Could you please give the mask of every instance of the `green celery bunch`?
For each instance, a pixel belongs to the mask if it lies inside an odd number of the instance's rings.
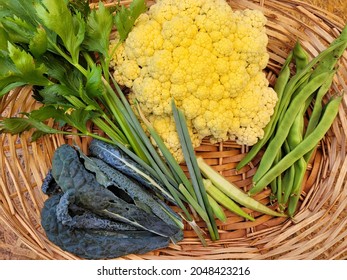
[[[117,27],[118,18],[127,14],[129,19],[122,23],[123,38],[127,36],[136,19],[146,8],[143,1],[134,1],[129,8],[118,8],[119,12],[114,15],[114,9],[107,8],[100,1],[98,9],[91,10],[88,1],[82,0],[78,1],[40,0],[28,1],[20,0],[8,1],[0,0],[0,62],[2,66],[0,72],[0,97],[17,87],[28,85],[33,86],[34,98],[44,105],[39,109],[31,112],[23,112],[23,117],[15,117],[2,120],[0,126],[1,132],[20,133],[33,129],[32,141],[48,133],[72,133],[46,126],[45,121],[50,118],[54,118],[61,126],[67,124],[74,127],[79,131],[75,134],[90,136],[121,145],[132,150],[144,161],[148,162],[129,126],[119,108],[119,103],[109,82],[109,64],[110,58],[109,49],[110,35],[113,28]],[[87,121],[92,122],[105,132],[109,139],[90,132],[87,128]],[[101,63],[94,63],[97,59]]]

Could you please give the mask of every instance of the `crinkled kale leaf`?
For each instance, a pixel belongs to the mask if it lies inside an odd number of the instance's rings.
[[[152,177],[148,171],[144,169],[141,165],[137,163],[133,160],[126,154],[120,149],[114,145],[109,144],[103,141],[93,138],[89,146],[89,152],[91,155],[100,159],[114,168],[118,170],[127,176],[133,178],[144,186],[148,188],[159,196],[162,196],[166,199],[172,203],[176,204],[175,200],[162,184],[157,179]]]
[[[148,193],[137,183],[99,159],[90,158],[66,144],[59,147],[55,152],[52,163],[52,169],[47,175],[42,186],[42,191],[51,196],[45,203],[42,213],[42,225],[49,239],[58,246],[67,251],[84,258],[94,259],[103,258],[112,258],[133,253],[142,253],[168,246],[170,239],[176,242],[183,238],[182,232],[172,221],[166,205],[152,195]]]
[[[61,145],[56,151],[53,158],[53,162],[52,173],[54,178],[58,184],[65,192],[72,189],[75,193],[76,204],[90,210],[99,215],[111,219],[125,222],[163,236],[169,237],[175,234],[177,228],[166,224],[156,216],[149,213],[140,208],[131,200],[128,202],[116,195],[111,191],[98,183],[94,174],[87,171],[82,163],[76,150],[68,145]],[[123,181],[119,183],[125,188],[130,187],[130,183]]]
[[[42,210],[42,225],[49,239],[58,246],[64,250],[86,259],[106,259],[119,257],[130,253],[141,254],[160,248],[167,247],[169,243],[169,239],[152,233],[147,231],[140,230],[116,231],[92,229],[78,228],[67,226],[58,221],[56,213],[62,194],[58,194],[47,199]]]
[[[167,224],[171,228],[175,229],[175,233],[172,235],[173,241],[178,241],[183,238],[182,231],[177,228],[175,223],[171,217],[175,215],[178,220],[178,215],[170,208],[167,205],[160,203],[159,199],[147,191],[142,187],[135,181],[123,174],[119,171],[111,167],[107,164],[101,160],[96,158],[92,158],[93,161],[103,174],[105,174],[109,181],[107,185],[109,186],[113,186],[113,189],[117,189],[121,193],[125,192],[135,204],[135,205],[151,215],[155,215]]]
[[[70,190],[62,196],[58,205],[57,204],[56,212],[57,220],[66,226],[83,229],[102,229],[114,231],[123,230],[137,230],[137,228],[128,224],[111,220],[105,219],[97,215],[91,211],[78,206],[75,204],[75,196],[73,190]]]

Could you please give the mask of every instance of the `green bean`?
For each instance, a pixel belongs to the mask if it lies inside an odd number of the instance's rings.
[[[307,162],[305,161],[303,157],[302,157],[296,162],[295,163],[295,176],[292,188],[290,195],[287,200],[289,199],[287,210],[289,216],[293,216],[294,213],[301,193],[303,184],[303,180],[306,170],[307,166]]]
[[[283,200],[285,191],[286,192],[288,192],[288,188],[290,188],[291,190],[292,184],[291,180],[294,178],[295,173],[291,173],[292,169],[291,171],[292,166],[291,166],[276,178],[282,177],[283,175],[283,179],[281,181],[281,187],[280,191],[278,191],[276,195],[280,210],[282,211],[285,209]],[[291,150],[288,141],[288,139],[286,139],[282,147],[281,151],[283,151],[282,154],[283,154],[281,158],[277,159],[274,164],[273,166],[279,162],[283,157],[284,155],[288,154]]]
[[[275,184],[276,190],[275,195],[276,193],[276,198],[278,202],[281,200],[280,194],[282,193],[282,178],[281,173],[279,176],[274,179],[271,183],[273,185]],[[276,156],[273,165],[277,164],[283,156],[283,153],[282,149],[280,149]],[[270,186],[273,188],[275,186]]]
[[[275,178],[276,183],[277,187],[277,192],[276,194],[278,203],[280,204],[282,203],[282,199],[283,185],[283,179],[281,174]]]
[[[323,108],[322,104],[323,98],[330,88],[334,77],[336,72],[334,71],[333,71],[330,76],[324,83],[316,95],[314,106],[308,123],[304,137],[305,138],[306,137],[314,130],[318,123],[320,119],[322,112]],[[306,154],[304,156],[305,161],[308,162],[310,159],[314,151],[314,149],[313,149]]]
[[[253,145],[251,149],[247,154],[239,163],[235,169],[239,170],[250,162],[256,155],[269,139],[272,134],[274,130],[274,122],[275,118],[274,117],[278,112],[280,105],[280,101],[282,97],[283,92],[288,81],[290,77],[290,70],[289,65],[292,59],[293,54],[294,53],[290,52],[279,74],[275,84],[274,89],[277,94],[278,100],[274,109],[273,115],[270,121],[264,129],[264,134],[263,138],[258,141],[255,145]]]
[[[333,70],[336,66],[337,62],[344,52],[347,47],[347,26],[346,24],[339,36],[330,44],[329,48],[333,48],[332,52],[330,52],[323,61],[322,59],[316,67],[313,74],[311,75],[311,79],[312,79],[320,74],[324,72]]]
[[[286,155],[298,145],[300,144],[303,139],[304,123],[304,113],[307,108],[306,104],[311,102],[310,97],[308,102],[302,104],[299,112],[295,118],[294,122],[290,130],[285,144],[286,148]],[[279,203],[280,209],[284,210],[288,201],[289,197],[291,194],[294,186],[295,178],[297,177],[298,161],[297,161],[286,170],[283,178],[282,189],[283,193],[276,195],[282,197],[279,199]]]
[[[288,152],[294,148],[303,140],[304,122],[304,112],[307,110],[304,102],[301,106],[299,111],[295,118],[293,123],[289,131],[287,139],[288,145]]]
[[[280,175],[275,178],[279,179],[278,178],[283,176],[283,178],[281,181],[281,187],[280,191],[278,191],[276,195],[279,206],[279,208],[283,211],[285,207],[284,206],[283,197],[285,192],[288,192],[288,188],[290,188],[291,190],[292,183],[291,181],[295,174],[291,172],[291,177],[289,177],[290,170],[292,166],[291,167],[284,171]],[[288,137],[283,144],[281,151],[282,151],[282,156],[274,162],[273,166],[275,166],[283,157],[284,156],[290,152],[291,150],[288,139]]]
[[[302,90],[292,101],[283,118],[280,125],[277,129],[275,136],[269,144],[263,156],[256,172],[253,178],[254,182],[257,182],[271,167],[277,154],[284,142],[288,135],[290,129],[294,121],[296,116],[299,112],[301,108],[302,103],[306,101],[307,98],[319,88],[327,77],[328,77],[329,73],[323,73],[314,79],[309,82]]]
[[[287,57],[278,76],[278,77],[274,86],[274,89],[277,94],[277,96],[279,100],[281,99],[286,85],[290,77],[290,67],[289,67],[293,57],[293,52],[290,52]]]
[[[336,43],[346,41],[341,46],[334,50],[323,60],[318,63],[316,67],[312,72],[310,79],[311,80],[316,77],[320,74],[324,72],[333,70],[339,58],[347,46],[347,31],[345,28],[340,37],[331,44],[332,46]],[[318,123],[322,107],[321,104],[322,99],[331,86],[335,71],[333,71],[330,78],[327,79],[327,80],[318,91],[316,99],[315,107],[310,118],[309,124],[306,131],[307,136]],[[296,70],[301,71],[308,62],[308,55],[306,51],[302,47],[298,41],[297,42],[293,50],[293,56],[295,60],[296,64]],[[307,108],[311,102],[306,102]]]
[[[278,92],[277,93],[280,98],[275,107],[275,111],[270,121],[264,130],[264,137],[257,142],[240,162],[237,166],[237,170],[239,170],[251,161],[266,143],[273,132],[276,126],[277,121],[286,109],[290,101],[291,97],[297,86],[299,81],[311,71],[313,66],[320,62],[324,61],[327,56],[331,62],[332,60],[331,58],[333,53],[339,53],[341,49],[345,48],[347,43],[346,38],[347,26],[346,26],[339,37],[335,41],[331,43],[331,45],[321,52],[306,65],[301,71],[297,73],[289,80],[288,74],[290,74],[289,64],[292,59],[292,53],[289,55],[283,68],[284,71],[280,74],[276,83]],[[320,70],[315,72],[315,76],[317,76]],[[321,69],[324,67],[321,66],[317,69]],[[323,64],[327,66],[329,64],[325,63]],[[309,78],[312,79],[313,77]]]
[[[300,80],[309,73],[314,65],[323,60],[328,56],[330,57],[332,52],[337,49],[344,47],[346,43],[344,38],[337,41],[340,37],[327,48],[321,52],[314,58],[303,68],[290,79],[286,79],[286,72],[290,74],[289,64],[292,58],[292,51],[284,64],[283,81],[281,76],[281,79],[276,82],[280,91],[280,99],[277,103],[275,107],[275,111],[270,121],[264,130],[264,137],[257,142],[240,162],[237,166],[237,170],[239,170],[251,161],[261,149],[267,142],[269,138],[275,129],[277,121],[284,113],[290,101],[292,95]]]
[[[330,88],[334,78],[336,71],[333,71],[329,77],[328,77],[319,90],[316,96],[314,105],[312,113],[310,117],[309,122],[306,129],[305,136],[303,137],[305,137],[311,133],[314,129],[318,123],[321,116],[322,110],[322,102],[323,98]]]
[[[309,62],[309,56],[308,54],[303,48],[299,41],[297,41],[293,49],[293,56],[295,60],[296,70],[296,72],[302,71]]]
[[[314,131],[309,135],[298,145],[289,153],[284,157],[274,166],[260,178],[254,184],[253,188],[249,192],[250,195],[254,195],[263,189],[275,178],[285,170],[291,166],[296,161],[312,150],[324,136],[329,129],[333,122],[338,112],[339,106],[343,97],[339,97],[331,99],[326,106],[324,113],[319,123]]]
[[[275,194],[277,193],[278,189],[278,180],[276,179],[272,181],[271,184],[272,193]],[[282,151],[280,150],[276,156],[275,161],[276,164],[282,157]]]
[[[308,53],[304,50],[299,41],[297,41],[293,49],[293,57],[295,62],[296,72],[298,72],[302,71],[309,62],[309,57]],[[295,96],[304,87],[309,80],[309,78],[313,70],[309,70],[305,76],[304,75],[305,78],[300,79],[300,85],[298,81],[298,84],[295,90],[294,89],[293,96]]]
[[[301,181],[297,181],[301,178],[302,163],[306,161],[302,157],[292,165],[285,171],[282,182],[282,194],[277,194],[279,206],[281,210],[284,210],[289,198],[293,191],[293,188]],[[291,128],[290,129],[288,136],[285,142],[285,153],[288,154],[292,150],[298,145],[300,144],[303,139],[304,123],[304,113],[306,112],[307,108],[311,102],[311,98],[308,98],[306,103],[301,104],[300,112],[297,115]],[[306,164],[304,169],[306,169]]]
[[[285,172],[284,176],[283,177],[283,192],[280,203],[284,209],[285,206],[284,206],[287,202],[289,197],[292,192],[294,181],[294,179],[296,175],[296,163],[298,162],[296,162],[288,168]]]
[[[281,122],[286,114],[286,112],[291,103],[291,102],[298,94],[302,93],[309,80],[311,73],[311,71],[310,71],[301,78],[298,82],[293,89],[293,93],[291,95],[291,99],[283,100],[282,101],[281,108],[282,108],[281,112],[278,117],[276,127],[279,127],[281,124]]]
[[[284,90],[279,111],[279,113],[271,118],[275,119],[272,122],[277,123],[279,117],[282,116],[288,105],[289,104],[293,94],[295,92],[295,88],[300,80],[311,71],[312,67],[316,65],[319,62],[323,60],[328,56],[336,49],[340,47],[345,45],[346,41],[341,41],[331,45],[327,48],[321,52],[306,65],[301,71],[296,73],[289,81],[286,86]]]
[[[335,74],[337,72],[333,71],[331,75],[325,82],[319,90],[316,96],[316,97],[312,113],[311,114],[306,130],[304,137],[304,138],[308,136],[316,127],[321,117],[322,112],[323,110],[323,106],[322,104],[323,98],[330,88]],[[306,162],[310,162],[309,161],[315,149],[314,147],[313,149],[304,155],[304,158]]]

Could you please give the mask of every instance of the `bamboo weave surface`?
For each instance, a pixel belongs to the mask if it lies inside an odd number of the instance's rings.
[[[293,220],[271,217],[257,213],[250,213],[258,218],[253,222],[248,222],[226,211],[228,219],[226,224],[219,224],[221,240],[209,243],[209,247],[202,247],[192,230],[186,226],[184,241],[165,249],[152,252],[142,256],[128,255],[124,259],[183,259],[187,258],[206,259],[347,259],[347,190],[345,186],[345,177],[347,169],[346,146],[346,134],[347,128],[345,95],[337,120],[320,145],[308,169],[300,209]],[[60,144],[76,142],[86,151],[89,139],[83,138],[65,138],[55,135],[31,144],[24,133],[21,137],[0,134],[0,226],[0,259],[76,259],[73,255],[62,251],[48,241],[40,225],[40,210],[46,198],[41,192],[40,188],[42,181],[50,166],[53,152]],[[306,50],[313,56],[335,38],[345,23],[343,19],[325,10],[301,1],[252,1],[238,0],[229,2],[233,8],[249,8],[262,9],[268,19],[268,26],[270,61],[267,69],[269,81],[273,84],[277,74],[287,54],[294,44],[297,38],[301,40]],[[196,151],[212,165],[230,180],[235,182],[240,187],[246,189],[249,185],[257,164],[257,160],[237,174],[234,169],[237,163],[248,149],[230,142],[211,145],[207,141]],[[30,88],[18,89],[11,95],[0,100],[0,112],[2,116],[12,116],[21,111],[27,111],[37,106],[30,95]],[[331,91],[347,90],[347,53],[343,58]],[[267,204],[269,198],[269,191],[264,191],[255,198]]]

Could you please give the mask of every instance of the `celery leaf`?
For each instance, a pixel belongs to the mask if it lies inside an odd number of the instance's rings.
[[[0,62],[2,65],[0,72],[0,96],[5,94],[17,86],[21,86],[26,84],[42,86],[50,85],[50,81],[45,77],[47,70],[46,66],[42,63],[37,63],[31,55],[24,50],[22,50],[8,42],[8,51],[7,56],[0,56]]]
[[[37,15],[35,11],[35,5],[41,2],[41,0],[33,0],[29,1],[17,0],[0,0],[0,17],[1,19],[14,15],[21,19],[25,22],[35,27],[36,29],[37,21]]]
[[[72,90],[68,87],[64,85],[60,84],[52,84],[54,85],[44,87],[44,88],[35,93],[35,99],[47,105],[55,105],[66,106],[70,107],[70,103],[68,102],[64,96],[69,96],[76,95],[76,92]]]
[[[73,127],[86,134],[88,130],[87,126],[87,122],[99,116],[97,112],[92,111],[83,109],[73,109],[73,108],[66,110],[52,105],[48,105],[40,108],[31,112],[29,118],[39,122],[43,122],[51,118],[58,122],[62,126],[67,124]]]
[[[45,29],[42,28],[42,27],[38,27],[40,28],[37,28],[37,32],[34,34],[29,43],[29,47],[30,51],[35,57],[39,57],[45,53],[47,51],[48,45],[47,35]]]
[[[104,85],[102,81],[102,70],[100,66],[94,65],[88,73],[85,89],[87,93],[88,97],[93,98],[102,96],[104,92]]]
[[[81,109],[77,110],[72,109],[70,110],[66,110],[50,105],[31,111],[30,113],[21,113],[26,117],[15,117],[7,118],[3,119],[0,123],[0,133],[20,134],[26,131],[33,129],[37,132],[36,136],[47,134],[65,133],[60,129],[55,129],[44,122],[50,119],[54,119],[61,126],[67,124],[77,129],[84,134],[88,134],[87,122],[99,116],[99,114],[95,112]]]
[[[24,132],[29,130],[34,129],[41,132],[41,135],[48,134],[62,133],[61,131],[51,127],[37,120],[30,118],[13,117],[9,118],[6,118],[0,122],[0,133],[20,134]]]
[[[14,15],[10,17],[1,18],[0,20],[1,20],[2,27],[7,34],[9,40],[13,43],[23,43],[25,44],[29,43],[29,40],[33,35],[35,33],[36,27],[30,24],[17,16],[18,15]]]
[[[91,11],[87,19],[86,32],[86,37],[84,42],[84,46],[90,51],[95,51],[101,53],[104,57],[108,57],[109,42],[112,29],[113,25],[113,16],[111,11],[107,8],[106,8],[102,2],[99,3],[99,8],[95,10]]]
[[[42,5],[36,5],[36,11],[39,17],[43,22],[47,28],[54,32],[62,39],[64,46],[69,53],[74,63],[78,63],[79,54],[81,45],[84,39],[85,33],[85,22],[82,17],[82,15],[77,10],[75,14],[72,14],[65,2],[60,0],[42,0]]]
[[[144,12],[147,10],[146,4],[144,0],[135,0],[130,4],[129,8],[128,8],[123,5],[120,8],[116,13],[115,18],[115,22],[120,38],[121,41],[125,41],[129,33],[133,27],[137,18]]]
[[[8,35],[7,33],[3,28],[0,28],[0,51],[3,50],[7,50],[7,42],[9,38],[8,39]],[[1,24],[0,26],[1,27]]]

